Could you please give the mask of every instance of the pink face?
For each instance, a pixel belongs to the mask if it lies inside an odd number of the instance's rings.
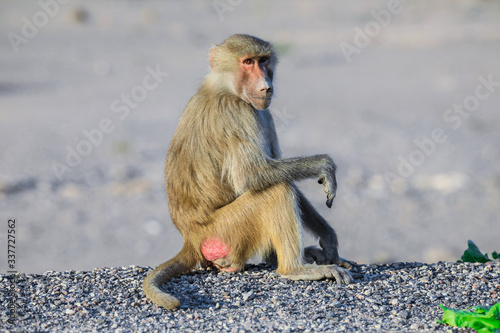
[[[241,98],[245,101],[249,103],[255,108],[261,110],[267,109],[270,105],[273,93],[272,78],[273,80],[273,73],[270,67],[270,60],[268,56],[256,57],[246,56],[241,58],[238,62],[240,69],[239,75],[236,78],[236,90]]]

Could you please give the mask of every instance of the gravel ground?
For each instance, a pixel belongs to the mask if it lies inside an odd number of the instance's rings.
[[[145,298],[141,288],[142,279],[151,268],[137,266],[95,269],[90,271],[47,272],[43,274],[2,275],[0,279],[1,325],[3,332],[41,331],[46,332],[84,332],[105,331],[109,332],[190,331],[216,332],[301,331],[427,331],[444,332],[473,331],[468,329],[446,327],[435,321],[443,316],[439,304],[454,308],[464,308],[475,305],[492,305],[500,300],[500,261],[481,264],[441,262],[433,264],[413,263],[398,263],[375,265],[359,265],[355,282],[350,285],[338,285],[330,281],[294,282],[280,278],[270,267],[263,265],[249,265],[244,272],[233,274],[221,273],[211,270],[199,270],[172,280],[165,288],[181,300],[181,308],[174,311],[167,311],[154,305]],[[9,313],[5,308],[12,308],[15,303],[15,313]],[[13,315],[12,324],[7,321]]]

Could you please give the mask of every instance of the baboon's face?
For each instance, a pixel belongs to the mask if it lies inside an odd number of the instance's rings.
[[[272,84],[273,72],[270,66],[270,56],[246,56],[239,59],[239,63],[238,63],[240,70],[236,78],[236,90],[241,98],[252,105],[255,108],[260,110],[267,109],[270,105],[273,93],[273,86]]]

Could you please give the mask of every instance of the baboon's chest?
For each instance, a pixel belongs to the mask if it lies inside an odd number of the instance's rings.
[[[258,111],[257,118],[259,123],[260,131],[260,141],[261,147],[268,157],[273,158],[279,158],[279,151],[276,132],[274,122],[271,113],[267,109],[262,111]]]

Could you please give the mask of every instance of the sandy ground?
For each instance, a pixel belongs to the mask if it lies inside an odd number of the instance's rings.
[[[277,92],[272,106],[284,156],[330,153],[338,164],[339,192],[332,211],[325,207],[323,189],[311,180],[299,185],[339,233],[341,256],[362,262],[457,260],[471,238],[484,251],[499,250],[500,156],[500,3],[496,1],[386,1],[331,2],[327,1],[168,1],[84,1],[42,0],[38,2],[11,0],[0,3],[0,248],[7,248],[8,219],[16,219],[16,271],[29,273],[70,269],[84,270],[102,266],[155,265],[173,256],[180,249],[183,239],[171,223],[167,209],[162,170],[167,147],[182,110],[208,69],[207,56],[211,43],[218,43],[232,33],[251,33],[276,44],[281,57],[275,84]],[[6,249],[0,256],[0,273],[8,270]]]

